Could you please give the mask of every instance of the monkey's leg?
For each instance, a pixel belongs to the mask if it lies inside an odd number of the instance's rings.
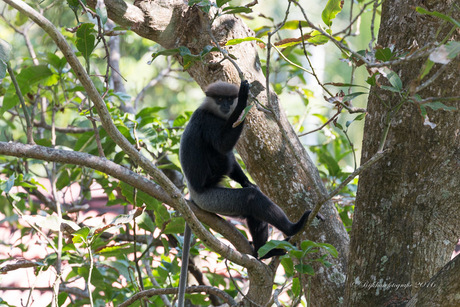
[[[287,253],[282,249],[273,249],[263,256],[259,258],[258,254],[258,250],[268,241],[268,223],[257,219],[253,217],[249,217],[245,220],[247,220],[247,224],[252,237],[254,247],[255,251],[254,256],[260,259],[267,259],[276,256],[281,256]]]
[[[197,193],[190,188],[191,197],[198,206],[204,210],[215,213],[224,215],[233,216],[252,217],[270,224],[278,229],[288,236],[292,236],[301,230],[310,212],[306,211],[297,223],[292,223],[281,208],[274,203],[258,189],[253,187],[247,187],[239,189],[233,189],[218,187],[214,187],[208,189],[201,193]]]
[[[268,238],[268,223],[262,221],[250,216],[246,218],[247,225],[251,234],[254,247],[254,256],[258,258],[257,252],[261,246],[262,246],[267,242]]]

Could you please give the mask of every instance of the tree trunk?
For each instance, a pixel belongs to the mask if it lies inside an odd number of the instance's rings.
[[[346,296],[347,306],[396,306],[407,301],[438,271],[449,261],[460,234],[458,226],[460,198],[460,117],[458,111],[428,110],[429,121],[437,125],[433,128],[425,124],[418,105],[406,101],[391,120],[391,126],[386,145],[390,152],[379,162],[360,176],[351,240]],[[443,39],[452,28],[452,24],[437,18],[417,13],[414,8],[420,5],[419,1],[388,0],[383,2],[382,17],[379,36],[379,46],[388,47],[393,44],[395,50],[407,51],[415,42],[421,47]],[[384,129],[387,109],[379,97],[388,105],[394,106],[402,101],[398,94],[373,87],[370,95],[363,142],[362,163],[369,159],[378,149],[380,137]],[[422,98],[433,97],[456,97],[460,87],[459,68],[460,62],[458,57],[448,65],[447,71],[421,92]],[[401,77],[405,89],[409,89],[418,76],[425,59],[420,59],[391,68]],[[459,20],[459,8],[454,6],[455,1],[426,1],[428,10],[450,15]],[[459,99],[454,102],[445,102],[450,106],[460,107]],[[433,75],[442,65],[436,64],[429,76]],[[451,38],[460,39],[458,27]],[[442,283],[432,284],[441,291]],[[457,291],[457,307],[459,302]]]

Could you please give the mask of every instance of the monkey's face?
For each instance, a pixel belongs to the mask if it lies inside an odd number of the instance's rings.
[[[237,102],[236,97],[233,97],[222,96],[218,97],[214,97],[215,101],[219,109],[219,112],[225,117],[229,117],[232,113],[236,106]]]
[[[215,115],[224,119],[228,119],[233,112],[236,107],[237,103],[237,96],[214,96],[212,97],[208,96],[204,101],[201,107],[204,109],[206,109]]]

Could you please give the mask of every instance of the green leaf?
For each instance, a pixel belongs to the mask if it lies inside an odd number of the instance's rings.
[[[79,136],[75,144],[74,149],[76,151],[81,151],[92,144],[92,140],[94,139],[94,133],[93,131],[89,131],[79,135]]]
[[[219,7],[221,7],[227,3],[231,1],[232,0],[216,0],[217,7],[221,8]]]
[[[185,228],[185,223],[183,218],[173,218],[166,226],[163,232],[165,234],[172,234],[183,233]]]
[[[153,233],[154,232],[156,228],[155,224],[147,213],[147,212],[144,211],[140,216],[136,218],[136,222],[140,228],[144,229]]]
[[[397,89],[401,91],[403,88],[402,82],[399,76],[399,75],[394,72],[391,72],[387,77],[390,83],[391,84]]]
[[[323,21],[326,25],[330,27],[332,25],[332,21],[336,16],[342,9],[342,5],[341,4],[342,0],[329,0],[324,10],[323,11],[321,16]]]
[[[234,7],[230,6],[223,9],[223,14],[229,14],[246,13],[251,13],[252,11],[252,9],[247,7],[241,7],[243,6]]]
[[[4,61],[0,60],[0,81],[5,78],[7,69],[7,65]],[[0,87],[0,96],[3,96],[4,92],[4,88]]]
[[[124,245],[108,246],[98,250],[97,253],[105,256],[106,258],[111,257],[120,257],[124,255],[128,255],[134,252],[134,248],[132,244],[122,244]]]
[[[294,275],[294,266],[292,258],[288,257],[284,257],[281,259],[281,263],[288,277]]]
[[[301,289],[301,285],[298,277],[294,278],[293,278],[292,282],[292,286],[291,289],[294,295],[294,296],[299,297],[300,295]]]
[[[380,48],[376,49],[375,55],[376,59],[377,59],[384,62],[387,61],[391,60],[391,59],[393,56],[393,54],[390,48],[386,47],[388,48]]]
[[[25,15],[20,12],[18,12],[15,18],[14,22],[15,26],[19,27],[23,25],[29,20],[28,16]]]
[[[147,63],[150,64],[154,61],[157,57],[161,55],[164,56],[171,56],[179,54],[179,49],[177,48],[173,48],[175,49],[170,49],[162,50],[158,52],[156,52],[152,54],[152,59]]]
[[[59,292],[58,299],[58,306],[63,306],[68,297],[68,293],[62,292],[60,294]]]
[[[378,75],[378,73],[375,73],[368,77],[367,81],[366,79],[366,83],[367,83],[372,86],[375,86],[377,84],[376,81],[376,75]]]
[[[423,105],[418,106],[420,107],[422,117],[425,118],[427,115],[427,111],[425,106]]]
[[[395,92],[401,92],[403,88],[403,85],[401,80],[399,76],[395,72],[390,69],[385,67],[381,71],[383,76],[389,81],[393,88],[393,90],[389,87],[385,87],[383,86],[381,87]]]
[[[302,28],[306,27],[309,27],[309,23],[305,21],[301,20],[292,20],[285,22],[285,24],[279,29],[284,30],[297,30],[299,27],[299,21]]]
[[[64,61],[58,56],[56,54],[49,52],[46,54],[48,63],[56,69],[59,73],[62,72],[63,69],[66,63],[66,59],[64,57]]]
[[[0,60],[6,63],[10,61],[11,57],[12,46],[9,43],[2,39],[0,39]],[[1,79],[1,75],[0,77]]]
[[[57,179],[56,182],[56,187],[59,191],[60,190],[67,186],[70,186],[70,179],[69,174],[67,169],[63,169],[59,174]]]
[[[184,115],[180,114],[182,115],[177,116],[175,120],[173,122],[173,127],[180,127],[184,126],[187,121],[187,119]]]
[[[95,35],[96,31],[94,29],[94,24],[90,23],[83,23],[78,29],[76,33],[76,46],[78,50],[79,50],[86,61],[88,61],[91,54],[95,48],[95,41],[96,39]]]
[[[234,128],[236,127],[243,122],[250,110],[253,106],[252,104],[247,106],[246,106],[242,113],[240,115],[236,122],[231,126]]]
[[[445,44],[445,45],[448,52],[448,58],[453,59],[459,55],[460,53],[460,42],[456,41],[451,41]]]
[[[321,45],[327,43],[329,40],[330,39],[326,36],[322,34],[318,30],[314,30],[311,34],[311,38],[307,39],[308,42],[313,44],[316,45]],[[330,30],[325,31],[330,34]]]
[[[419,80],[422,80],[431,70],[434,65],[434,62],[429,59],[428,58],[422,68],[422,71],[420,75]]]
[[[422,106],[431,108],[433,110],[437,110],[454,111],[458,109],[455,107],[447,106],[441,102],[440,101],[436,101],[434,102],[424,103]]]
[[[276,248],[283,249],[288,250],[286,251],[294,250],[295,248],[292,244],[286,241],[272,240],[268,242],[259,249],[258,252],[259,257],[263,257],[264,256],[271,250]]]
[[[31,91],[31,86],[54,75],[47,65],[39,65],[37,66],[32,66],[22,69],[20,73],[16,77],[19,86],[23,95],[25,95]],[[19,99],[15,89],[14,84],[11,83],[4,97],[3,104],[0,110],[0,115],[2,115],[4,111],[8,110],[14,107],[19,103]]]
[[[315,272],[312,266],[307,264],[298,264],[300,265],[295,265],[295,269],[301,274],[315,275]]]
[[[9,177],[9,178],[0,185],[0,189],[4,191],[2,192],[8,193],[14,185],[16,177],[14,173]]]
[[[419,13],[437,17],[447,21],[451,23],[457,27],[458,28],[460,28],[460,22],[449,16],[443,14],[436,11],[432,12],[425,9],[421,7],[416,7],[416,11]]]
[[[86,243],[87,241],[88,236],[90,233],[90,228],[85,226],[76,232],[72,234],[73,236],[72,240],[74,244],[81,243]]]
[[[195,5],[199,7],[203,12],[208,13],[209,13],[210,9],[210,8],[213,4],[208,0],[189,0],[188,3],[189,6],[191,6]]]
[[[255,37],[245,37],[247,38],[242,38],[232,39],[228,41],[227,40],[226,46],[232,45],[236,45],[242,43],[242,42],[251,41],[256,41],[265,45],[265,43],[262,39]]]
[[[203,50],[200,52],[200,56],[203,57],[211,52],[219,52],[219,49],[218,48],[213,46],[208,45],[206,46],[205,46]]]
[[[355,92],[344,96],[342,100],[343,103],[347,102],[354,99],[355,98],[362,95],[366,95],[369,93],[365,92]]]
[[[149,116],[151,116],[151,114],[156,114],[160,111],[166,108],[164,107],[146,107],[142,109],[136,114],[136,118],[143,118]]]
[[[77,0],[67,0],[67,2],[70,8],[75,11],[78,10],[79,6],[79,1]]]
[[[52,71],[49,69],[47,65],[39,65],[37,66],[32,66],[22,69],[20,73],[17,77],[18,82],[21,88],[22,91],[23,87],[25,89],[29,89],[31,84],[35,84],[53,75]],[[26,91],[22,93],[25,95]]]
[[[354,121],[360,121],[365,118],[367,113],[363,113],[361,114],[356,117],[355,117]]]

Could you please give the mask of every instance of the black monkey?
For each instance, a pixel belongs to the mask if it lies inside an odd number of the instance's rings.
[[[239,138],[243,128],[243,123],[235,127],[232,126],[237,120],[247,104],[249,85],[248,81],[242,81],[239,90],[237,86],[220,81],[210,84],[205,92],[206,97],[203,103],[193,114],[182,136],[180,146],[180,161],[185,175],[192,200],[202,209],[211,212],[228,216],[235,216],[245,218],[252,237],[256,258],[258,249],[268,241],[268,224],[272,225],[283,232],[287,236],[293,236],[302,229],[311,211],[306,211],[297,223],[292,223],[280,207],[275,204],[254,185],[249,180],[237,162],[233,153],[233,149]],[[218,186],[225,175],[240,184],[243,188],[233,189]],[[263,258],[284,254],[284,250],[273,250]]]

